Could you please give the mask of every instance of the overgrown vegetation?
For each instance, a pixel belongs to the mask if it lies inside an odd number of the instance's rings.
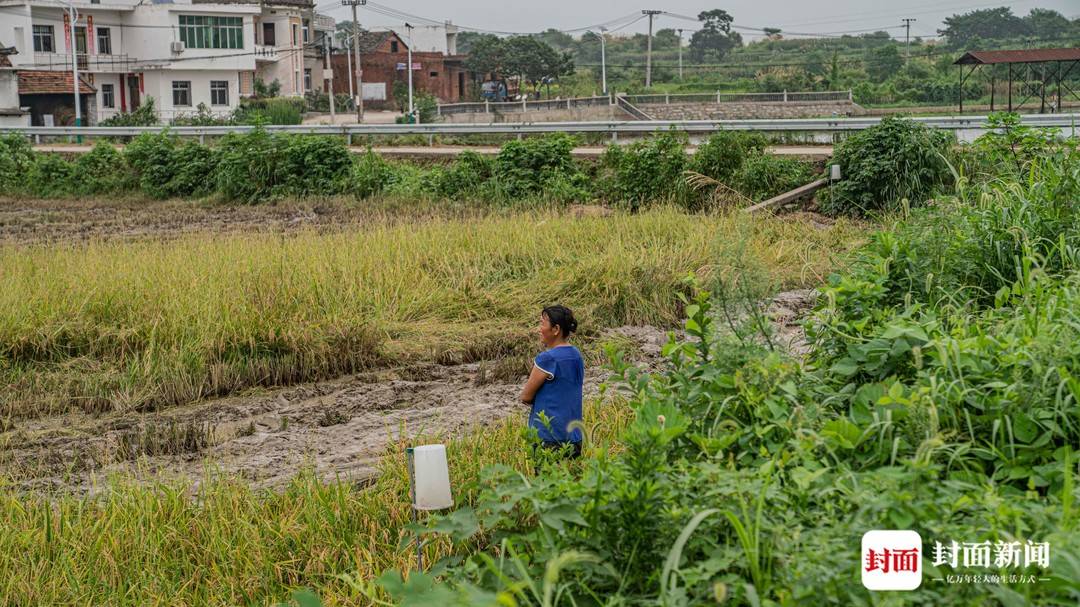
[[[897,210],[905,201],[909,206],[923,203],[935,189],[950,178],[949,161],[951,138],[946,132],[929,128],[913,121],[895,117],[886,117],[878,125],[859,131],[836,146],[833,159],[841,168],[843,179],[831,187],[821,206],[825,212],[833,214],[864,215]]]
[[[600,166],[572,158],[578,139],[563,133],[506,142],[492,160],[467,152],[448,165],[422,166],[413,163],[387,161],[370,152],[354,159],[340,137],[276,134],[257,126],[251,133],[226,135],[213,146],[184,142],[167,132],[137,136],[120,154],[99,144],[91,158],[73,163],[62,158],[34,153],[25,143],[9,138],[0,151],[0,162],[13,167],[0,181],[0,193],[54,197],[135,192],[153,198],[209,195],[226,202],[261,203],[285,197],[352,195],[362,199],[383,193],[417,198],[472,199],[513,206],[525,201],[562,203],[598,201],[636,210],[652,205],[673,203],[694,210],[706,205],[707,197],[687,186],[684,171],[688,169],[722,180],[727,186],[744,190],[749,198],[773,195],[811,176],[810,165],[801,161],[766,158],[762,137],[724,131],[714,135],[689,159],[685,150],[686,137],[674,132],[660,134],[623,148],[611,145]],[[51,172],[28,180],[30,169],[18,170],[28,163]],[[84,165],[97,173],[90,177],[80,168]],[[96,181],[88,190],[85,181]]]
[[[879,235],[856,254],[854,266],[829,278],[807,327],[813,348],[802,362],[778,348],[754,298],[746,298],[754,272],[714,281],[713,288],[685,301],[687,342],[672,340],[664,349],[670,367],[662,374],[645,375],[613,358],[635,416],[619,437],[623,449],[598,453],[579,470],[552,463],[535,479],[497,465],[469,486],[472,503],[417,529],[440,541],[453,540],[454,553],[431,567],[431,573],[386,572],[365,594],[374,601],[385,595],[402,604],[584,604],[602,596],[601,604],[869,604],[877,600],[858,581],[860,537],[869,529],[914,529],[923,536],[923,584],[904,598],[921,604],[1068,604],[1080,598],[1080,538],[1076,508],[1080,403],[1074,317],[1080,295],[1077,223],[1072,203],[1080,193],[1080,155],[1070,145],[1032,163],[1024,182],[1007,171],[994,181],[975,185],[961,183],[956,195]],[[1050,567],[992,565],[974,569],[933,563],[933,542],[952,542],[1048,542],[1052,552]],[[1002,583],[945,583],[946,574],[1005,574]],[[1040,583],[1008,582],[1008,573],[1034,575]]]

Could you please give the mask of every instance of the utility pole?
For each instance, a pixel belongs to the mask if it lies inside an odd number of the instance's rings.
[[[69,40],[71,51],[72,68],[74,95],[75,115],[75,126],[78,127],[82,125],[81,103],[79,87],[79,80],[77,62],[76,29],[76,25],[78,20],[78,12],[74,5],[69,2],[64,2],[67,6],[69,14],[70,35]]]
[[[684,30],[680,28],[681,29],[677,29],[678,37],[678,70],[679,80],[682,81],[683,79],[683,71],[682,48],[682,34]]]
[[[360,43],[360,31],[357,14],[357,5],[366,5],[367,0],[341,0],[342,5],[351,6],[352,10],[353,31],[354,41],[354,73],[357,84],[356,87],[356,96],[357,122],[363,122],[363,116],[364,112],[362,86],[362,70],[359,45]]]
[[[335,95],[333,79],[332,48],[332,35],[325,35],[324,40],[325,53],[324,70],[329,66],[329,107],[331,118],[331,125],[336,123],[335,117],[336,115],[335,108]]]
[[[651,59],[652,49],[653,27],[653,20],[654,16],[663,12],[659,10],[642,10],[642,14],[647,15],[649,19],[647,47],[647,54],[646,77],[645,88],[651,88]]]
[[[606,76],[606,60],[605,41],[607,28],[602,26],[600,28],[601,57],[602,67],[602,91],[603,95],[608,95]]]
[[[904,22],[905,32],[905,51],[906,59],[910,59],[910,31],[911,23],[918,20],[914,18],[903,18],[902,21]]]
[[[405,28],[408,32],[408,65],[404,66],[408,73],[408,112],[411,124],[415,124],[419,121],[413,111],[413,26],[405,23]]]

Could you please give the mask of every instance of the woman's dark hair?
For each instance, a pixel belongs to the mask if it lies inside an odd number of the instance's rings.
[[[577,330],[577,322],[571,310],[565,306],[559,305],[545,307],[542,311],[542,315],[546,317],[552,325],[560,327],[560,333],[563,337],[567,337]]]

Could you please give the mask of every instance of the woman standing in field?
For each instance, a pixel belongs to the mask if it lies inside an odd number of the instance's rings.
[[[584,372],[584,363],[580,351],[568,342],[568,338],[578,327],[571,310],[561,305],[545,307],[540,316],[538,332],[542,342],[547,349],[536,357],[529,377],[521,393],[521,402],[532,405],[528,424],[530,428],[535,428],[544,447],[559,450],[565,449],[573,458],[580,457],[582,436],[579,426],[582,418],[582,399]]]

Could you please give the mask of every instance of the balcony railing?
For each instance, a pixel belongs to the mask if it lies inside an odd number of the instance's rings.
[[[133,71],[137,60],[126,54],[97,54],[77,53],[77,64],[79,69],[88,72],[124,72]],[[71,53],[34,53],[34,69],[49,71],[71,69]]]
[[[276,46],[262,45],[256,44],[254,48],[254,53],[256,61],[269,61],[273,62],[279,59],[277,47]]]

